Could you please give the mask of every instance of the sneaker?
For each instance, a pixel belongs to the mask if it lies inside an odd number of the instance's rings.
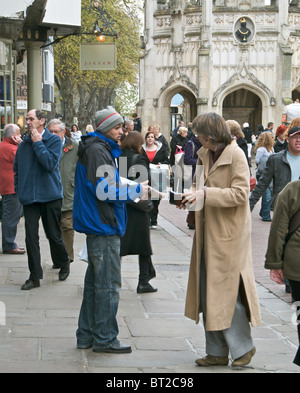
[[[157,229],[157,225],[151,225],[151,229]]]

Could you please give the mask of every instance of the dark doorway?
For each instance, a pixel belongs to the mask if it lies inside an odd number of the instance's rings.
[[[257,131],[257,125],[262,123],[262,103],[260,98],[254,93],[246,89],[242,88],[231,93],[226,97],[223,103],[223,117],[227,120],[236,120],[242,127],[245,122],[249,124],[254,133],[258,132]]]

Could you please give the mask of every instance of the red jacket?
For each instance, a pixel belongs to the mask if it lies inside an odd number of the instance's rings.
[[[15,193],[14,182],[14,178],[13,165],[15,156],[18,146],[9,138],[3,138],[3,140],[0,144],[0,195],[7,195]]]

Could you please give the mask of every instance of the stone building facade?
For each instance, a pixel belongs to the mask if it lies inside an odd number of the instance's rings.
[[[300,96],[300,0],[145,0],[145,20],[144,37],[140,37],[144,53],[140,60],[140,100],[137,108],[139,116],[143,119],[144,130],[151,124],[159,124],[165,135],[169,137],[170,125],[170,109],[172,98],[179,93],[184,99],[183,119],[186,123],[194,119],[197,114],[212,111],[223,115],[225,119],[236,119],[241,125],[247,121],[254,131],[259,123],[265,126],[271,121],[277,126],[281,123],[285,106]]]

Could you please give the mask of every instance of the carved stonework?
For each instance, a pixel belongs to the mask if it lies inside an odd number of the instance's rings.
[[[202,0],[187,0],[186,2],[186,6],[187,8],[191,8],[198,7],[202,5]]]
[[[200,14],[188,14],[186,17],[186,25],[189,27],[200,27],[200,26],[202,23],[202,15]]]
[[[267,121],[281,122],[282,106],[282,97],[288,97],[293,89],[300,92],[300,13],[296,6],[288,6],[289,0],[272,0],[268,6],[264,0],[148,0],[144,2],[147,8],[143,41],[145,46],[141,60],[140,81],[140,115],[145,117],[143,123],[146,127],[151,121],[161,125],[163,130],[169,130],[169,105],[174,94],[180,93],[189,101],[187,107],[195,107],[186,117],[205,111],[215,111],[221,113],[228,110],[227,105],[230,99],[223,108],[222,104],[229,94],[238,94],[237,90],[245,90],[258,97],[261,121],[264,125]]]
[[[243,0],[239,2],[239,8],[242,10],[250,10],[252,5],[250,0]]]
[[[161,29],[170,28],[172,23],[172,19],[171,16],[165,16],[161,17],[157,17],[156,20],[156,25],[158,29]]]
[[[248,70],[246,65],[244,63],[236,73],[218,88],[213,97],[213,102],[215,106],[218,104],[218,99],[221,93],[225,90],[232,85],[243,83],[246,85],[255,85],[267,93],[269,97],[269,105],[276,105],[276,100],[271,91],[266,85],[257,78]]]
[[[182,14],[184,10],[185,6],[185,0],[169,0],[169,7],[172,15],[173,14]]]

